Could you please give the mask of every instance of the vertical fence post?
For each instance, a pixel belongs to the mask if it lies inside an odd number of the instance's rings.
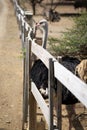
[[[57,82],[57,124],[58,130],[62,130],[62,85],[58,80]],[[61,60],[62,60],[60,56],[58,59],[58,60],[61,64]]]
[[[21,32],[22,45],[24,57],[23,64],[23,121],[22,128],[23,130],[27,128],[29,128],[29,84],[30,74],[29,76],[30,70],[29,71],[30,68],[30,64],[31,60],[30,62],[31,54],[31,43],[28,38],[28,36],[27,38],[28,33],[25,28],[25,23],[22,23],[23,22],[21,17],[21,31],[22,33]]]
[[[29,42],[29,130],[36,130],[37,125],[36,122],[36,114],[37,106],[36,101],[31,91],[31,86],[32,88],[31,84],[31,80],[30,76],[31,66],[32,65],[31,60],[31,44],[32,44],[30,40]],[[31,15],[27,17],[29,18],[28,19],[30,23],[31,28],[32,26],[32,15]]]
[[[36,130],[36,107],[37,109],[36,101],[31,91],[31,80],[29,75],[29,130]],[[30,61],[31,56],[29,56],[29,72],[30,72],[31,68],[31,59]],[[29,45],[29,47],[31,43],[30,41]],[[31,54],[30,51],[29,54]],[[29,74],[30,74],[30,73],[29,73]]]
[[[22,20],[22,30],[21,28],[22,34],[22,38],[21,36],[22,43],[22,47],[25,48],[25,22],[24,24]]]
[[[53,130],[54,129],[53,126],[53,94],[54,80],[54,65],[52,59],[49,59],[49,67],[48,78],[48,82],[49,96],[49,130]]]
[[[61,111],[62,107],[61,109],[62,99],[62,85],[58,80],[57,82],[57,108],[58,106],[57,111],[57,124],[58,130],[62,130],[62,116]]]
[[[23,101],[24,99],[23,113],[24,117],[23,115],[23,119],[25,123],[25,127],[26,127],[30,130],[36,130],[36,102],[31,91],[31,81],[30,77],[31,63],[31,40],[27,38],[26,39],[26,47],[25,44],[25,38],[26,34],[25,29],[25,23],[22,27],[23,31],[22,29],[23,32],[22,37],[23,48],[26,48],[26,57],[24,59],[24,91],[23,89],[24,93],[23,91],[24,94],[23,99],[24,97]],[[29,20],[32,21],[32,18],[31,14],[29,18]],[[30,25],[32,28],[32,23],[31,21],[31,25]]]
[[[22,51],[23,51],[23,123],[22,123],[22,130],[24,130],[27,127],[27,110],[26,109],[27,109],[27,100],[28,100],[27,97],[28,94],[27,94],[27,90],[28,90],[27,85],[26,85],[26,77],[28,76],[26,75],[26,58],[28,54],[28,52],[27,52],[25,44],[27,45],[27,40],[26,43],[25,43],[22,41]],[[22,23],[21,23],[21,36],[23,35],[23,32],[22,29],[23,29]],[[21,21],[22,22],[22,21]],[[21,37],[22,38],[22,37]]]
[[[26,52],[24,58],[24,80],[23,93],[23,129],[27,128],[28,126],[29,128],[28,123],[28,116],[29,112],[28,114],[29,99],[29,54],[30,56],[29,52],[30,53],[29,49],[30,49],[29,45],[29,41],[27,37],[26,36],[25,49],[26,47]]]
[[[28,100],[29,90],[29,82],[28,84],[29,80],[28,81],[29,73],[29,59],[28,61],[29,57],[29,44],[28,46],[29,42],[27,37],[28,36],[24,34],[26,34],[25,23],[22,23],[22,17],[21,19],[21,23],[20,21],[21,25],[21,34],[22,46],[24,58],[23,61],[23,120],[22,129],[24,129],[28,127],[28,106],[29,98]]]
[[[49,130],[62,130],[61,123],[62,125],[61,121],[62,123],[61,115],[61,111],[62,97],[62,86],[60,82],[58,80],[57,83],[57,109],[56,107],[57,111],[57,125],[56,123],[57,127],[56,125],[54,129],[53,118],[53,93],[55,85],[54,70],[54,63],[51,58],[50,60],[49,58],[49,70],[48,77],[48,81],[49,85],[48,83],[49,91]]]

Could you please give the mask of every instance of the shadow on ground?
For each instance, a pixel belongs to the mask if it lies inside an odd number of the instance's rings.
[[[0,128],[0,130],[6,130],[8,129],[2,128]]]

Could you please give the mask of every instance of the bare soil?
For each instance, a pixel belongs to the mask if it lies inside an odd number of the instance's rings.
[[[14,13],[13,7],[9,0],[0,0],[0,130],[21,130],[22,112],[22,74],[22,61],[20,58],[21,47],[21,43],[19,39],[19,32],[17,22]]]
[[[16,18],[14,13],[14,9],[12,3],[8,0],[0,0],[0,130],[21,130],[22,122],[22,113],[23,89],[23,69],[22,71],[23,66],[22,59],[20,59],[21,46],[21,42],[19,38],[19,32],[17,23]],[[65,105],[62,105],[62,126],[63,130],[68,130],[69,125],[69,121],[68,121],[70,113],[73,113],[71,119],[72,117],[72,130],[87,130],[87,116],[86,114],[79,117],[80,118],[74,118],[76,117],[75,115],[83,113],[85,111],[86,113],[86,110],[84,110],[84,106],[80,103],[75,106],[75,112],[71,106],[66,107]],[[49,21],[49,36],[55,37],[59,37],[61,35],[61,31],[63,31],[67,28],[71,27],[73,24],[73,20],[70,18],[72,17],[62,17],[60,21],[59,22],[51,23]],[[33,18],[37,21],[38,21],[44,17],[40,16],[36,16]],[[39,120],[41,116],[42,117],[43,116],[39,115]],[[63,10],[64,12],[64,7]]]

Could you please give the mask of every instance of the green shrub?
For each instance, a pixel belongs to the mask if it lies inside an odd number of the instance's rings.
[[[49,38],[49,43],[51,46],[51,50],[57,55],[69,55],[78,56],[82,59],[87,58],[87,13],[84,13],[79,16],[74,18],[74,22],[75,22],[74,26],[70,29],[67,29],[65,33],[64,31],[63,34],[61,38],[59,39]],[[57,44],[58,43],[60,44]]]

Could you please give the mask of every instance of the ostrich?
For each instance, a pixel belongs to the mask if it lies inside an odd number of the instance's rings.
[[[87,59],[85,59],[81,61],[80,64],[77,65],[75,71],[76,71],[76,75],[82,80],[86,83],[87,83]]]
[[[32,81],[34,82],[41,93],[42,95],[45,99],[48,98],[48,92],[47,94],[48,84],[48,70],[46,66],[45,67],[44,63],[39,59],[35,61],[31,69],[31,75],[30,73]],[[72,105],[79,102],[77,98],[64,86],[62,84],[62,104],[68,105]],[[76,58],[71,57],[67,56],[63,56],[65,57],[62,57],[61,64],[65,66],[68,70],[72,71],[72,73],[75,73],[75,67],[81,62]],[[48,25],[46,20],[42,20],[37,24],[37,28],[39,25],[42,29],[43,27],[43,40],[44,38],[43,42],[42,47],[46,49],[47,40],[48,30]],[[55,77],[55,87],[54,85],[55,94],[57,94],[57,80]],[[70,128],[71,130],[71,126],[70,124]],[[70,123],[71,125],[71,122]]]
[[[48,70],[44,64],[40,59],[39,59],[35,61],[31,69],[31,77],[32,81],[36,84],[37,88],[39,89],[43,88],[45,91],[47,87],[48,89]],[[62,57],[62,59],[61,64],[71,71],[73,73],[75,73],[75,67],[81,62],[76,58],[71,57],[67,56],[66,56]],[[48,31],[48,25],[47,20],[44,19],[42,20],[37,24],[36,23],[37,28],[40,27],[41,27],[42,31],[43,29],[43,35],[42,46],[45,50],[46,48],[47,43]],[[45,97],[44,95],[43,95],[45,99],[46,94]]]
[[[86,10],[87,12],[87,0],[75,0],[74,7],[75,9],[79,8],[83,8],[83,6]]]
[[[48,35],[48,24],[47,20],[44,19],[42,20],[37,24],[36,23],[36,28],[40,27],[43,33],[42,46],[45,50],[46,48]]]

